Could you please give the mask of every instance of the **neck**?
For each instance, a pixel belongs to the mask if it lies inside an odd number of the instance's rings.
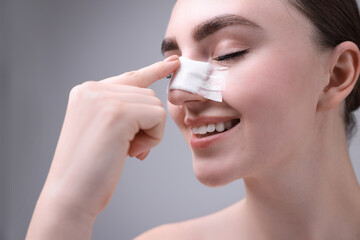
[[[246,215],[250,223],[256,228],[262,239],[360,239],[360,189],[348,153],[345,134],[342,128],[337,129],[332,131],[322,131],[322,134],[313,134],[312,139],[289,159],[282,161],[281,165],[255,176],[244,178],[246,189],[246,199],[244,203],[246,207]]]

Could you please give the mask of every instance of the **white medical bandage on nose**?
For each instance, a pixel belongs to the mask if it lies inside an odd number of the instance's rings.
[[[200,95],[205,98],[218,102],[222,102],[222,95],[221,91],[225,89],[226,69],[228,68],[220,67],[216,67],[211,64],[212,63],[196,61],[183,57],[179,57],[181,64],[178,70],[173,75],[169,85],[168,90],[178,89],[186,91]]]

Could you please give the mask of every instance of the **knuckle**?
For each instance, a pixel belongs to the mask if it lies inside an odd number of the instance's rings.
[[[162,107],[163,106],[162,101],[158,98],[156,96],[155,101],[155,105]]]
[[[78,95],[80,87],[80,85],[77,85],[75,86],[71,89],[69,94],[71,98],[72,97],[76,97]]]
[[[90,91],[91,90],[95,89],[94,88],[95,83],[88,81],[89,82],[85,82],[76,86],[75,87],[75,92],[78,96],[83,95]]]
[[[72,88],[69,94],[69,101],[71,102],[75,102],[79,101],[80,98],[83,93],[81,84],[79,85],[77,85]]]
[[[146,87],[146,91],[150,96],[154,96],[155,98],[156,94],[155,91],[153,89],[147,88]]]
[[[162,107],[157,107],[157,111],[159,122],[158,121],[158,126],[157,137],[159,141],[160,141],[163,135],[165,130],[165,126],[167,114],[164,108]]]
[[[136,78],[137,74],[138,74],[137,71],[130,71],[125,73],[122,75],[126,78]]]
[[[157,79],[161,79],[163,74],[163,69],[159,66],[160,67],[155,68],[155,75]]]
[[[160,107],[157,107],[157,111],[159,116],[162,121],[165,121],[166,120],[167,114],[166,110],[162,107],[158,106]]]
[[[137,70],[138,71],[132,71],[124,73],[125,74],[121,76],[126,79],[128,80],[126,80],[127,84],[132,85],[136,85],[141,81],[138,81],[142,78],[142,74],[141,71]]]
[[[81,84],[77,85],[71,89],[70,94],[70,99],[73,101],[78,101],[81,99],[99,99],[102,95],[100,91],[99,92],[98,84],[100,83],[93,81],[88,81]]]
[[[98,83],[94,81],[87,81],[83,83],[80,86],[82,91],[91,91],[96,89],[98,85]]]

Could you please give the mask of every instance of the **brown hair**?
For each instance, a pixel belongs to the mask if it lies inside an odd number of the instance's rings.
[[[302,13],[309,18],[311,22],[315,25],[317,31],[316,36],[316,42],[321,48],[328,49],[334,48],[341,43],[346,41],[350,41],[356,44],[360,50],[360,19],[358,6],[355,0],[288,0],[293,5]],[[358,80],[353,90],[345,101],[345,106],[344,119],[347,136],[349,140],[355,132],[356,126],[356,121],[354,111],[359,108],[360,102],[360,80]]]

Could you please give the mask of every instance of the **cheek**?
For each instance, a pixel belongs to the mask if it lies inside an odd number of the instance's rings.
[[[224,96],[225,100],[236,106],[237,105],[255,114],[261,110],[270,109],[285,113],[289,111],[307,106],[316,104],[318,96],[317,78],[319,78],[319,70],[321,67],[311,54],[303,54],[289,53],[290,50],[282,52],[278,49],[275,50],[259,52],[257,56],[250,57],[248,62],[245,60],[236,67],[230,69],[230,76],[226,84],[227,88],[224,92]]]
[[[304,138],[306,131],[309,127],[316,111],[317,95],[316,84],[317,68],[315,61],[311,62],[307,56],[290,55],[287,53],[278,53],[265,53],[248,61],[244,61],[237,66],[230,69],[229,78],[226,85],[227,87],[223,94],[224,100],[241,114],[244,126],[245,133],[248,144],[262,145],[263,149],[269,148],[268,151],[281,151],[284,141],[298,143],[300,139]]]

